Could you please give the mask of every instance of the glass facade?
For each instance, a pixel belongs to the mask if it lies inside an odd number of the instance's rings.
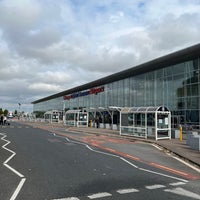
[[[199,123],[200,97],[199,84],[200,86],[200,58],[192,60],[174,65],[133,76],[106,84],[97,86],[97,87],[102,87],[105,89],[100,92],[92,94],[88,92],[91,88],[80,92],[85,95],[74,95],[73,98],[63,100],[63,97],[60,97],[34,104],[34,111],[61,110],[87,108],[96,108],[100,107],[109,108],[109,106],[124,107],[155,106],[159,106],[163,105],[169,108],[172,114],[172,125],[175,127],[181,124],[189,124],[198,127]]]

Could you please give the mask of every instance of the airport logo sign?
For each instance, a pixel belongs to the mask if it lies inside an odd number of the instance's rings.
[[[76,98],[85,96],[93,94],[95,94],[95,95],[99,93],[104,92],[104,86],[103,86],[96,88],[92,88],[89,90],[88,90],[81,92],[77,92],[70,95],[67,95],[63,96],[64,101],[65,100],[68,100]]]

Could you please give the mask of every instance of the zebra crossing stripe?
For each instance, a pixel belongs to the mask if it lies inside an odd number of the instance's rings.
[[[93,194],[88,196],[89,199],[94,199],[106,197],[112,196],[112,194],[105,192],[101,192],[103,193],[99,193]]]
[[[117,190],[117,193],[122,194],[126,194],[130,193],[139,192],[139,190],[132,188],[128,188],[130,189],[123,189]]]
[[[175,186],[187,184],[184,182],[177,182],[175,183],[171,183],[168,185]]]
[[[157,189],[167,187],[163,185],[152,185],[150,186],[146,186],[146,189],[153,190],[153,189]]]
[[[66,198],[54,199],[52,200],[79,200],[79,198],[73,197],[70,197]]]
[[[173,189],[166,189],[163,191],[168,192],[175,194],[188,197],[195,199],[200,200],[200,195],[189,191],[182,188],[177,188]]]

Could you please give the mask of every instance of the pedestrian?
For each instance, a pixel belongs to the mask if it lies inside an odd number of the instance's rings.
[[[3,125],[3,115],[1,115],[0,120],[0,125]]]
[[[7,119],[7,117],[5,116],[3,116],[3,125],[6,125]]]
[[[99,117],[97,117],[95,121],[96,121],[96,128],[99,128],[99,122],[100,124],[99,119]]]

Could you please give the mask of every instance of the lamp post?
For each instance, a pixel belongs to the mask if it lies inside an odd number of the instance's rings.
[[[19,107],[19,112],[18,119],[20,118],[20,114],[21,110],[20,112],[21,104],[22,103],[18,103]]]
[[[65,124],[65,101],[63,99],[63,124]]]

